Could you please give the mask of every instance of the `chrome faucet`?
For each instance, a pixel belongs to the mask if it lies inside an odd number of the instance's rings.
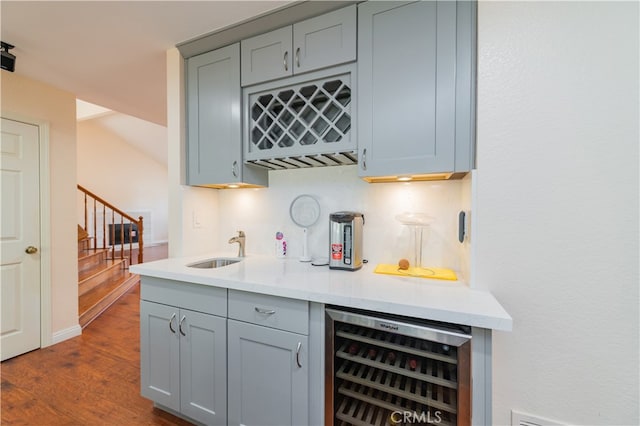
[[[228,243],[230,244],[235,243],[239,243],[238,252],[238,257],[245,257],[245,233],[242,231],[238,231],[238,235],[229,239]]]

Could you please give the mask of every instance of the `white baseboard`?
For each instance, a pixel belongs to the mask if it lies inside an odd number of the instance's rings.
[[[53,333],[52,338],[52,344],[56,344],[64,341],[81,335],[82,333],[82,328],[78,323],[77,325]]]
[[[144,248],[151,247],[166,244],[168,243],[168,240],[157,240],[159,241],[149,242],[144,242]],[[110,248],[115,247],[116,252],[117,250],[118,252],[121,246],[122,245],[118,244],[114,246],[107,246],[107,248]],[[131,244],[132,249],[138,249],[138,243],[137,242]],[[125,251],[129,249],[129,243],[125,243],[124,246]]]
[[[157,246],[158,245],[168,244],[168,240],[156,240],[156,241],[149,243],[145,243],[145,247]]]

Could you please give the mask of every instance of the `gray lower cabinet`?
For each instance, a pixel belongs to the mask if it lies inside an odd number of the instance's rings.
[[[402,2],[384,1],[369,1],[358,5],[358,105],[359,175],[365,179],[374,177],[467,172],[472,168],[474,159],[474,108],[475,2],[433,1]]]
[[[226,347],[226,318],[143,300],[141,306],[141,391],[142,395],[167,408],[202,423],[210,425],[223,425],[227,424]]]
[[[319,425],[323,423],[322,402],[316,402],[312,408],[309,401],[322,401],[324,397],[324,306],[306,301],[144,276],[141,280],[140,334],[141,338],[141,393],[163,409],[196,422],[208,425]]]
[[[210,186],[214,187],[231,184],[244,183],[256,185],[267,185],[267,172],[244,165],[242,159],[241,96],[240,77],[240,44],[236,43],[229,46],[189,58],[186,63],[187,89],[186,100],[187,110],[186,181],[187,185]]]
[[[309,373],[307,359],[308,338],[304,335],[228,319],[228,397],[229,425],[266,426],[304,425],[309,423],[308,406]]]

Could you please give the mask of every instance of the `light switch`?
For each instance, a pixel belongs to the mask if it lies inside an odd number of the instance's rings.
[[[202,226],[200,219],[200,214],[196,211],[194,209],[192,217],[193,219],[193,228],[201,228]]]

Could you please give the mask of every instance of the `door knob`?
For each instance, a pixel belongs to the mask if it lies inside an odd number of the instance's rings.
[[[33,254],[37,253],[38,249],[36,247],[32,246],[28,246],[25,251],[28,254]]]

